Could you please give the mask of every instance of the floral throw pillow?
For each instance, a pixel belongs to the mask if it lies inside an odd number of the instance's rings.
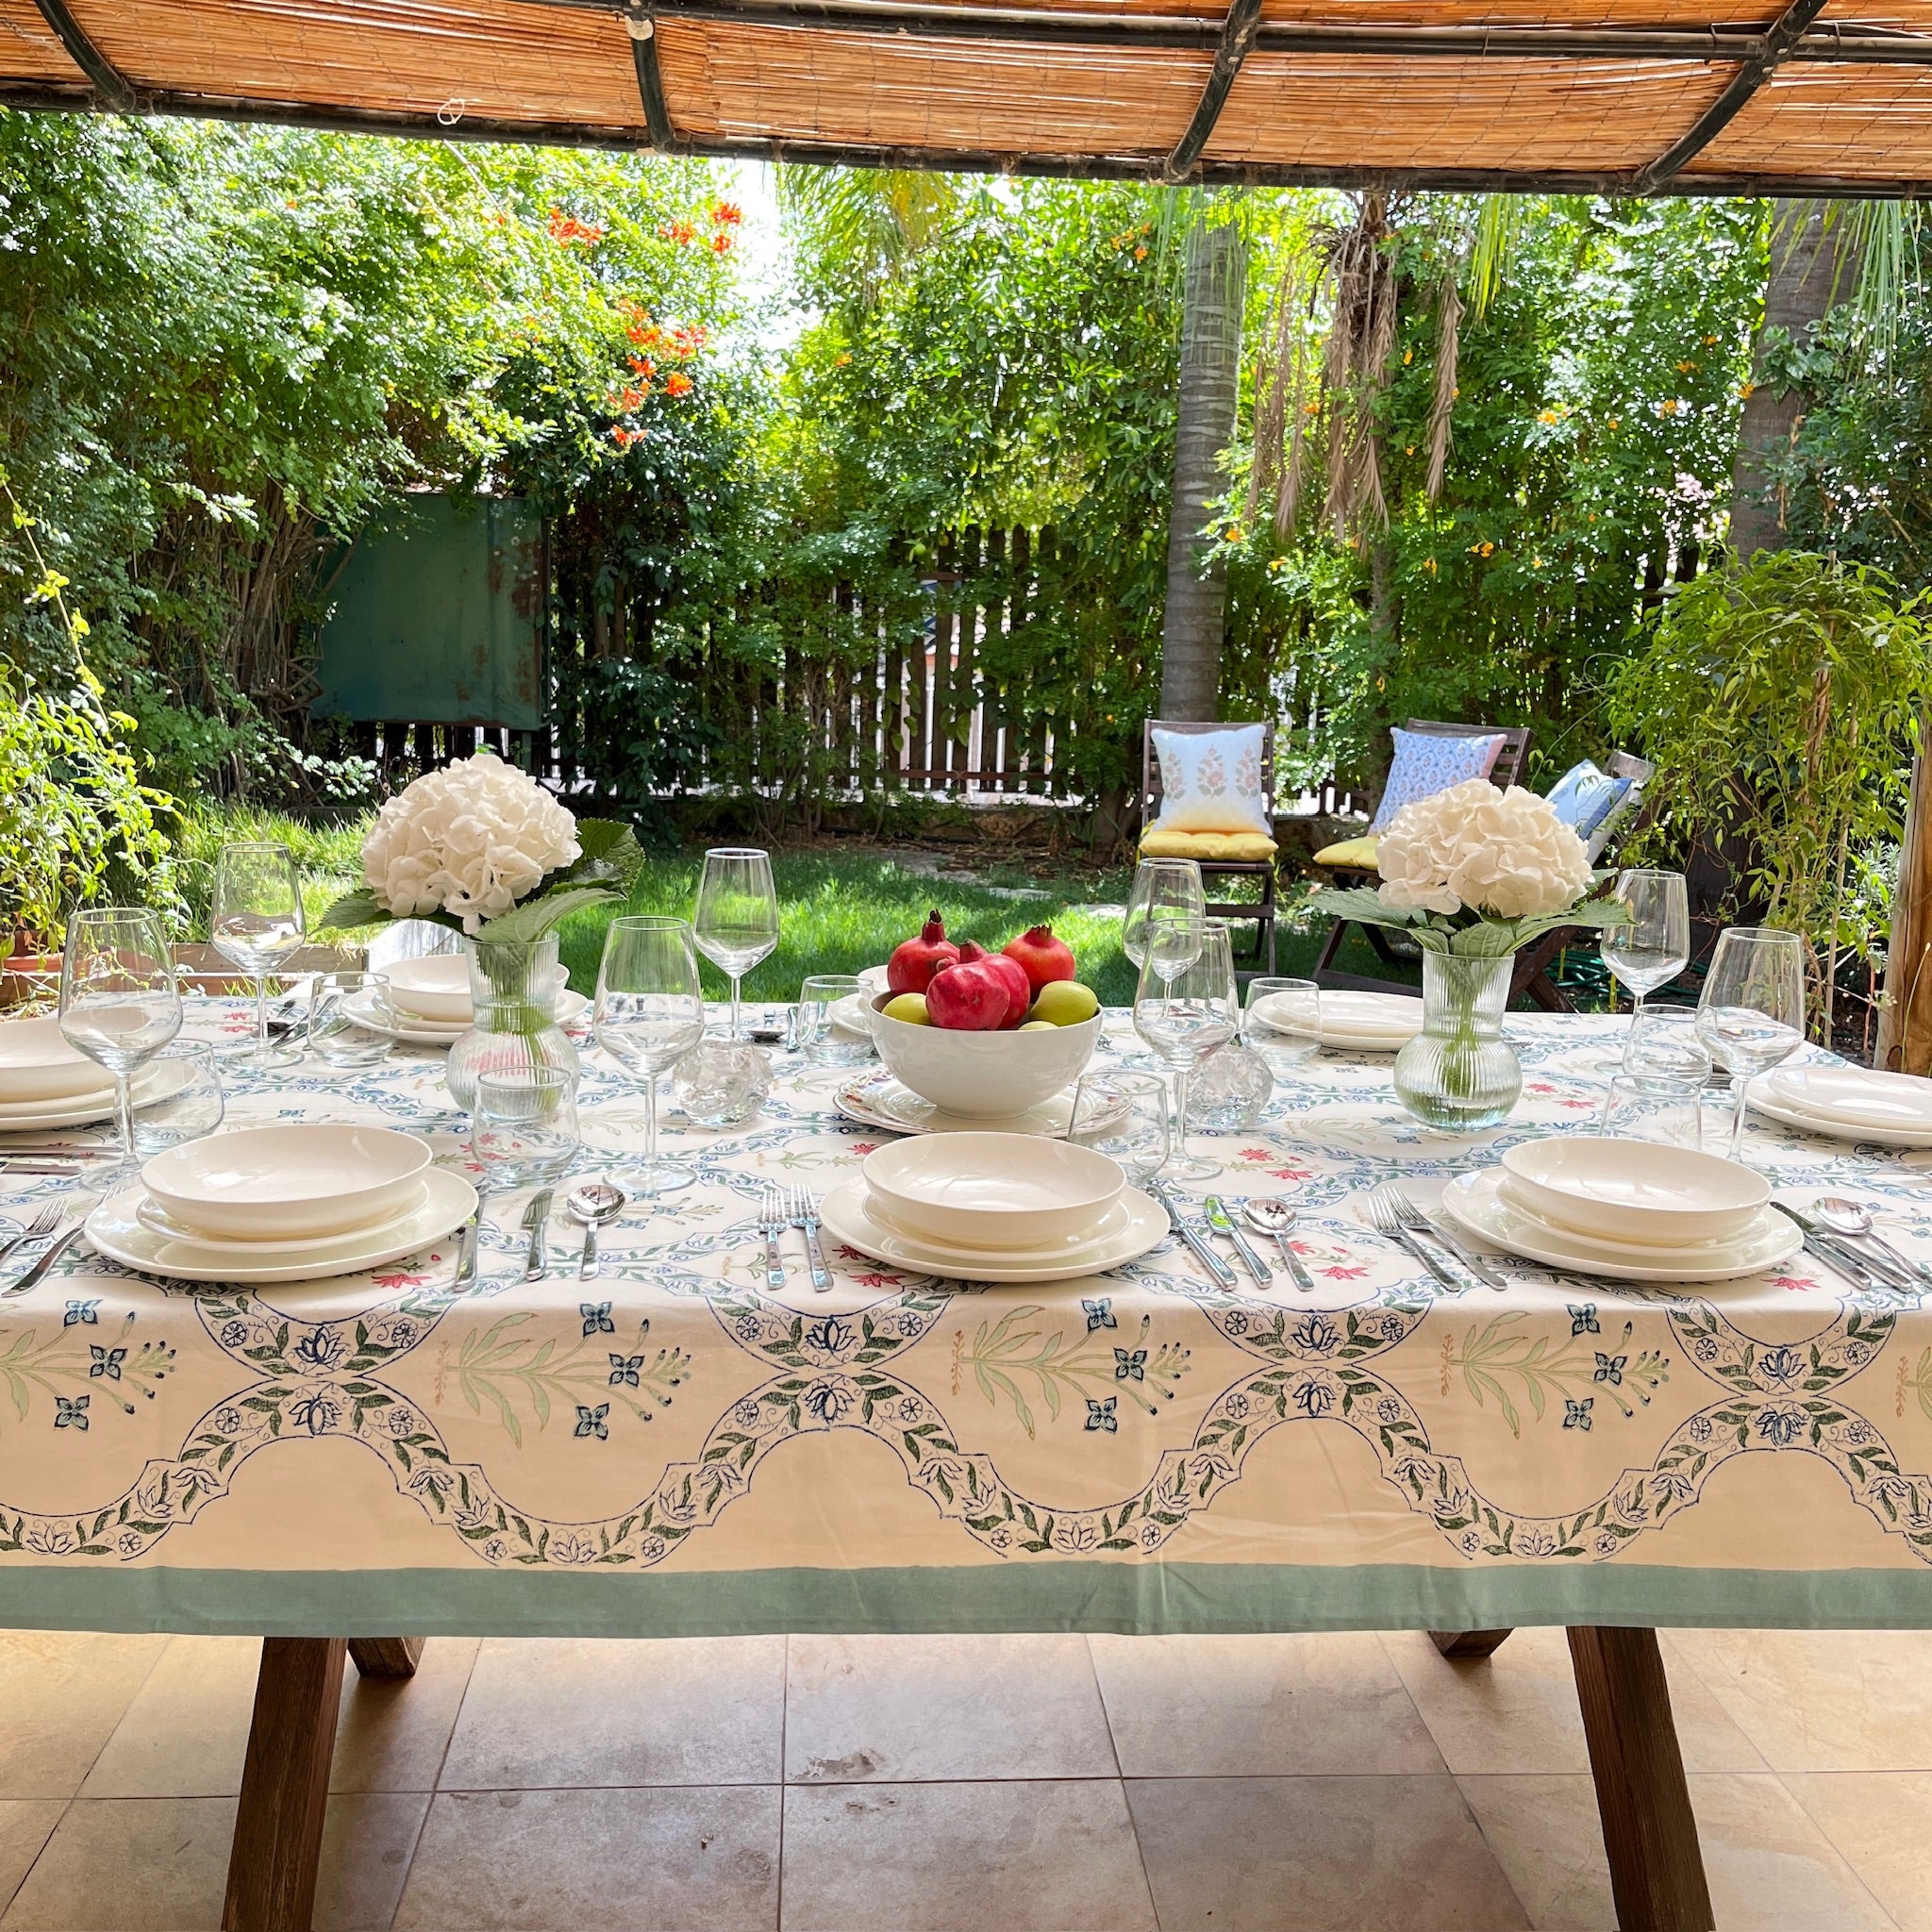
[[[1183,733],[1157,727],[1151,734],[1161,774],[1162,805],[1155,824],[1163,831],[1208,833],[1270,833],[1268,804],[1262,791],[1261,764],[1264,726],[1257,724],[1201,733]]]
[[[1374,835],[1386,830],[1401,808],[1421,799],[1434,797],[1453,786],[1475,778],[1488,779],[1506,741],[1506,734],[1439,735],[1414,732],[1391,726],[1394,755],[1384,793],[1369,829]]]
[[[1586,759],[1572,768],[1545,793],[1548,801],[1563,822],[1587,843],[1631,791],[1631,780],[1603,773],[1592,760]]]

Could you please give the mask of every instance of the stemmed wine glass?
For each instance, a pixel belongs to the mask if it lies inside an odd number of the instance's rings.
[[[695,1177],[690,1169],[658,1158],[657,1151],[657,1079],[704,1038],[705,1009],[691,926],[685,921],[658,916],[625,916],[613,920],[607,932],[592,1011],[593,1037],[640,1083],[646,1106],[643,1165],[637,1192],[647,1199],[691,1185]]]
[[[742,976],[775,950],[779,936],[778,903],[768,853],[760,849],[719,848],[707,851],[697,894],[693,924],[697,950],[727,975],[731,988],[730,1039],[741,1040],[741,983]]]
[[[303,945],[306,928],[299,876],[292,854],[285,844],[273,841],[240,841],[224,844],[217,860],[209,934],[216,951],[253,977],[256,996],[256,1036],[252,1044],[236,1052],[235,1064],[263,1072],[297,1064],[301,1057],[298,1049],[272,1044],[268,1033],[267,983],[275,965]]]
[[[1191,859],[1158,858],[1139,861],[1123,921],[1122,948],[1138,970],[1146,962],[1148,931],[1155,925],[1206,918],[1205,890],[1197,862]]]
[[[1237,1036],[1239,1010],[1228,931],[1221,922],[1193,917],[1150,924],[1147,954],[1141,972],[1134,1010],[1134,1026],[1141,1039],[1174,1070],[1174,1151],[1162,1177],[1203,1180],[1220,1172],[1221,1163],[1189,1154],[1187,1146],[1187,1091],[1190,1073],[1209,1052]]]
[[[131,1178],[137,1168],[130,1087],[132,1074],[169,1043],[182,1028],[183,1012],[169,945],[159,916],[142,908],[103,908],[76,911],[68,923],[60,981],[58,1024],[63,1037],[77,1050],[104,1066],[114,1077],[121,1159],[105,1180],[120,1183]]]
[[[1804,963],[1800,939],[1795,933],[1757,927],[1737,927],[1722,934],[1702,990],[1695,1024],[1697,1037],[1732,1076],[1734,1098],[1728,1158],[1739,1158],[1749,1079],[1782,1062],[1802,1044],[1804,1023]]]
[[[1618,874],[1611,894],[1631,915],[1624,924],[1603,931],[1599,951],[1606,968],[1634,995],[1632,1019],[1621,1065],[1627,1071],[1638,1049],[1647,996],[1681,973],[1690,958],[1690,922],[1686,878],[1680,872],[1629,868]]]

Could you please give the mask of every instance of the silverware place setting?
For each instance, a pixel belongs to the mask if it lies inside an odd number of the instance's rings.
[[[554,1199],[555,1188],[545,1187],[533,1195],[525,1209],[522,1224],[528,1237],[523,1279],[526,1282],[540,1281],[546,1276],[548,1269],[546,1240],[547,1224]]]

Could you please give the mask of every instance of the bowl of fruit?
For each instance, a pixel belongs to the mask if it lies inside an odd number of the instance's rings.
[[[994,954],[970,941],[958,944],[946,937],[941,914],[934,910],[921,934],[897,947],[887,969],[887,991],[874,996],[874,1040],[882,1062],[901,1083],[946,1113],[988,1122],[1016,1116],[1066,1089],[1084,1071],[1099,1041],[1101,1026],[1097,995],[1076,978],[1073,951],[1044,925],[1030,928]]]

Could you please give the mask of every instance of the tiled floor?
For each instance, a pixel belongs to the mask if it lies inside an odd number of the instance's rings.
[[[318,1932],[1431,1932],[1615,1926],[1562,1633],[1521,1630],[1489,1662],[1445,1664],[1420,1634],[1259,1638],[777,1638],[653,1643],[432,1641],[415,1681],[346,1685],[317,1921]],[[1664,1648],[1721,1929],[1932,1928],[1932,1634],[1673,1633]],[[249,1641],[0,1634],[0,1932],[211,1932],[217,1924],[258,1648]]]

